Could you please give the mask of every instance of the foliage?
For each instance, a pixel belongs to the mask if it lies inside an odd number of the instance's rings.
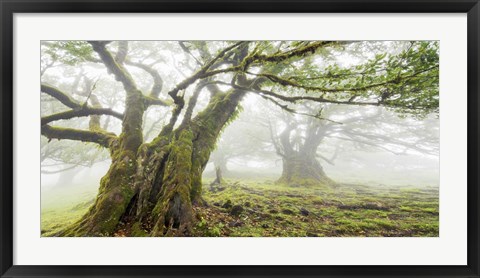
[[[266,85],[276,90],[287,87],[290,94],[300,96],[315,95],[338,102],[351,103],[367,103],[373,101],[404,113],[408,112],[421,115],[434,111],[438,111],[438,69],[439,59],[437,42],[425,41],[417,41],[415,42],[405,42],[409,45],[400,45],[396,47],[402,49],[399,53],[390,53],[386,50],[380,51],[369,51],[369,47],[375,46],[375,42],[368,46],[361,42],[348,45],[338,49],[333,48],[332,52],[326,52],[298,60],[285,65],[279,74],[264,73],[260,74],[270,79]],[[359,51],[361,56],[367,53],[376,53],[373,57],[361,59],[366,61],[361,63],[353,62]],[[347,63],[337,59],[338,52],[354,54]]]
[[[68,65],[74,66],[82,62],[94,60],[95,55],[91,46],[87,42],[81,41],[53,41],[47,43],[48,47],[44,49],[44,54],[49,55],[52,60],[58,61]]]

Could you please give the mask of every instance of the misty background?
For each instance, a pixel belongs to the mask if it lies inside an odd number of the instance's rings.
[[[289,113],[256,95],[248,95],[242,103],[242,112],[223,132],[204,172],[205,182],[215,177],[215,167],[221,167],[225,179],[266,179],[274,183],[282,174],[282,159],[275,146],[278,141],[278,137],[287,126],[295,126],[290,136],[293,147],[302,145],[312,124],[321,126],[326,131],[317,150],[317,159],[329,177],[340,183],[352,183],[376,185],[395,185],[439,186],[439,118],[434,114],[417,117],[402,115],[383,107],[301,103],[296,113]],[[59,53],[51,51],[52,42],[42,42],[42,82],[57,84],[59,88],[72,93],[72,97],[79,101],[91,101],[120,112],[124,109],[122,101],[126,95],[120,85],[101,65],[86,61],[78,64],[77,58],[65,52],[61,62],[57,60]],[[51,140],[41,137],[41,189],[49,191],[59,187],[80,186],[98,188],[100,178],[107,172],[110,162],[107,151],[92,144],[65,140]],[[151,65],[164,79],[163,87],[167,88],[189,76],[194,70],[194,55],[188,56],[177,42],[141,42],[130,42],[131,64],[126,66],[141,89],[147,91],[153,84],[153,78],[132,64],[136,61]],[[321,62],[327,64],[337,63],[346,67],[361,63],[386,49],[393,54],[409,46],[404,42],[379,42],[367,51],[362,51],[362,43],[358,42],[345,51],[337,53],[327,53]],[[169,118],[170,107],[151,106],[145,114],[143,134],[147,142],[152,140]],[[49,96],[42,93],[42,116],[63,111],[63,106]],[[102,128],[118,134],[121,129],[121,122],[112,116],[98,116]],[[73,126],[88,130],[89,118],[83,117],[58,122],[58,126]],[[209,95],[200,95],[195,113],[207,106]],[[310,116],[321,110],[321,119]],[[189,88],[184,94],[193,94]]]

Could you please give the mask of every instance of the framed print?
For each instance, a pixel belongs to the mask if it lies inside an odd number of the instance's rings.
[[[479,1],[336,1],[145,1],[2,1],[1,186],[1,277],[68,277],[72,276],[181,277],[231,276],[254,277],[307,277],[412,276],[479,277],[478,151]]]

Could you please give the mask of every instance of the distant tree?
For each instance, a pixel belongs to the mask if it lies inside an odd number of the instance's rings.
[[[350,142],[350,151],[355,149],[368,150],[382,150],[398,155],[411,151],[423,154],[438,155],[438,142],[437,123],[436,119],[426,119],[422,121],[403,119],[388,111],[377,108],[373,110],[359,109],[352,111],[346,107],[329,104],[317,104],[303,107],[295,112],[296,114],[284,113],[278,118],[282,121],[270,123],[271,138],[277,154],[282,158],[283,166],[283,172],[278,182],[285,184],[298,186],[305,185],[320,185],[331,186],[336,183],[323,171],[322,163],[327,163],[333,165],[335,160],[342,151],[342,146],[336,145],[333,152],[328,155],[319,151],[322,144],[328,144],[328,139],[337,139],[337,142]],[[280,132],[275,125],[280,125]],[[298,115],[301,110],[304,115]]]

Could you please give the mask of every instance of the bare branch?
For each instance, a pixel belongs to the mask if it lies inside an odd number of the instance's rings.
[[[113,73],[117,81],[121,82],[128,93],[134,91],[138,91],[137,86],[134,81],[131,75],[126,70],[122,65],[117,63],[114,58],[111,54],[106,48],[106,44],[104,42],[96,41],[89,41],[93,48],[98,54],[110,73]]]
[[[106,148],[109,148],[116,141],[117,137],[112,133],[102,132],[98,131],[96,132],[92,131],[80,130],[68,128],[54,127],[47,125],[43,125],[41,128],[41,134],[49,139],[49,140],[54,139],[62,140],[63,139],[80,141],[85,142],[89,142],[96,143]]]
[[[227,69],[221,70],[217,70],[208,72],[208,70],[214,65],[216,61],[224,57],[227,52],[245,43],[246,42],[239,42],[224,49],[217,54],[212,60],[207,63],[198,71],[178,84],[176,87],[171,90],[168,94],[174,99],[176,98],[179,91],[185,89],[199,79],[201,79],[221,73],[234,71],[239,69],[239,67],[232,67]]]
[[[61,172],[65,172],[66,171],[71,170],[79,166],[80,165],[71,165],[73,166],[69,166],[58,170],[52,170],[54,171],[48,170],[43,170],[42,168],[41,173],[44,174],[56,174]]]
[[[158,98],[162,90],[163,86],[163,80],[159,74],[157,70],[156,70],[152,67],[141,63],[129,61],[128,59],[124,62],[128,65],[134,66],[139,68],[145,71],[151,75],[153,79],[153,85],[150,92],[150,97],[154,98]]]
[[[187,53],[194,59],[197,64],[201,66],[203,65],[188,48],[183,41],[179,41],[178,43],[180,47],[181,47],[183,51]]]
[[[46,84],[42,84],[41,87],[41,91],[53,97],[58,100],[63,104],[68,107],[73,108],[80,108],[82,105],[65,93],[54,87]]]
[[[118,41],[118,50],[116,54],[115,59],[119,64],[123,64],[127,56],[128,52],[128,41]]]
[[[150,106],[154,105],[165,106],[169,106],[172,104],[171,101],[167,101],[155,98],[149,96],[145,96],[144,99],[145,104],[147,107]]]
[[[75,109],[50,115],[49,116],[45,116],[41,118],[41,125],[47,124],[53,121],[71,119],[71,118],[82,117],[93,115],[109,115],[117,118],[121,120],[123,119],[123,114],[116,112],[109,108],[100,108],[84,107],[86,106],[78,108],[80,109]]]

